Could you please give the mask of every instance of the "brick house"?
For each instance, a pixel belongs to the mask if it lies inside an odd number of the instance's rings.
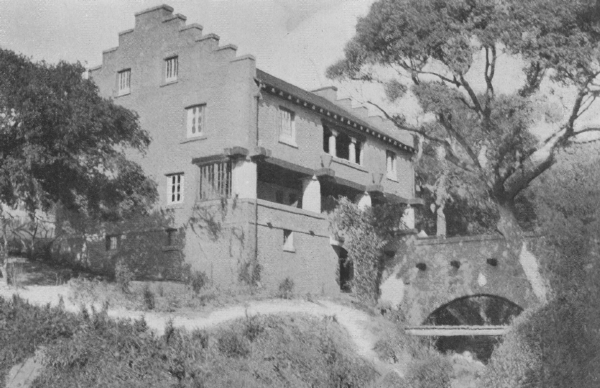
[[[293,279],[298,292],[337,293],[340,289],[340,276],[351,276],[339,265],[345,251],[330,236],[327,214],[336,205],[332,198],[345,196],[364,206],[384,201],[397,201],[409,204],[419,203],[414,194],[414,173],[411,157],[415,151],[413,138],[379,117],[369,117],[365,107],[353,108],[349,99],[336,100],[336,88],[330,87],[308,92],[258,69],[253,55],[237,56],[234,45],[219,46],[219,36],[204,33],[198,24],[186,24],[186,16],[174,13],[171,7],[162,5],[135,14],[135,28],[119,33],[119,46],[103,52],[103,64],[89,71],[103,95],[139,114],[141,126],[152,135],[152,143],[146,155],[131,155],[158,184],[160,202],[157,206],[173,215],[172,229],[160,231],[165,247],[179,252],[192,269],[205,272],[215,283],[227,284],[236,282],[253,271],[252,264],[261,264],[260,282],[263,286],[276,287],[286,277]],[[117,251],[126,234],[106,236],[106,250]],[[175,242],[171,241],[175,230],[182,237]],[[412,223],[410,210],[406,222]]]

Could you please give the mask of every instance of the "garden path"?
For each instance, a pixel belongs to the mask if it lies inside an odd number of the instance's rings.
[[[380,360],[373,349],[378,339],[372,318],[366,312],[325,300],[316,301],[273,299],[274,300],[257,301],[212,311],[208,316],[205,312],[188,313],[184,316],[173,313],[165,313],[146,311],[133,311],[120,308],[109,308],[108,316],[115,319],[138,319],[143,316],[149,327],[158,333],[162,334],[168,322],[172,320],[174,327],[180,327],[188,330],[212,328],[231,320],[259,314],[305,314],[317,317],[330,317],[338,322],[348,333],[358,355],[371,362],[379,373],[384,376],[390,373],[396,373],[403,377],[405,371],[400,364],[393,365]],[[28,286],[24,289],[15,289],[0,283],[0,297],[11,298],[13,294],[17,294],[31,303],[37,305],[45,305],[49,303],[53,306],[58,306],[62,297],[65,309],[71,312],[79,312],[82,307],[69,301],[69,285],[49,286]],[[97,310],[101,309],[101,305],[94,305]]]

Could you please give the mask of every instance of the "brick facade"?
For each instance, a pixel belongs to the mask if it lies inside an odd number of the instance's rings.
[[[141,126],[151,134],[152,142],[146,155],[130,154],[158,184],[160,200],[156,207],[172,215],[171,226],[182,233],[179,249],[184,261],[195,270],[204,271],[214,282],[227,285],[239,281],[241,268],[250,261],[261,265],[261,285],[272,288],[288,277],[294,279],[297,292],[336,293],[340,289],[337,281],[338,255],[331,245],[327,212],[332,209],[332,198],[343,195],[367,205],[375,201],[391,200],[414,204],[414,172],[411,158],[415,150],[412,136],[402,133],[380,118],[368,116],[365,108],[353,108],[348,100],[337,100],[333,88],[308,92],[257,69],[253,56],[236,57],[236,46],[219,46],[219,36],[204,33],[199,25],[186,25],[186,18],[164,5],[136,13],[134,29],[119,33],[119,47],[104,51],[102,65],[89,72],[103,95],[139,114]],[[391,152],[394,156],[394,172],[389,173]]]

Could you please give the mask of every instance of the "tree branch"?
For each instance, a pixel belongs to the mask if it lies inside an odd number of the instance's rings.
[[[453,150],[451,145],[448,140],[435,137],[430,135],[426,133],[421,129],[416,128],[407,126],[399,122],[393,117],[384,109],[377,104],[370,101],[366,101],[375,107],[384,114],[385,117],[393,123],[398,129],[417,134],[428,140],[435,142],[444,146],[446,153],[446,159],[458,167],[466,171],[471,172],[475,171],[465,162],[458,157]]]
[[[463,74],[460,74],[459,77],[461,85],[464,87],[472,101],[473,102],[476,109],[478,113],[483,113],[483,110],[479,100],[476,95],[469,83],[465,79]]]
[[[469,157],[474,164],[481,171],[481,166],[478,159],[476,155],[464,137],[459,133],[445,117],[443,114],[439,114],[438,117],[440,122],[449,133],[449,134],[455,138],[467,153]]]

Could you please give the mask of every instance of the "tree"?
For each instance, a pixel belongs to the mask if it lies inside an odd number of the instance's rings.
[[[7,213],[16,208],[24,212],[34,221],[38,213],[50,211],[56,205],[95,219],[110,221],[146,212],[157,196],[155,183],[145,176],[139,165],[127,159],[126,151],[131,150],[144,153],[150,142],[149,134],[140,128],[137,115],[105,98],[100,97],[96,85],[83,77],[85,70],[81,64],[34,62],[23,56],[7,50],[0,50],[0,161],[0,230],[6,229],[4,221],[9,219]],[[0,260],[6,253],[8,233],[2,233],[3,243],[0,247]]]
[[[410,124],[403,114],[394,113],[379,103],[371,101],[397,128],[414,134],[419,140],[419,152],[425,159],[442,157],[446,163],[430,163],[434,169],[446,165],[450,194],[465,199],[482,208],[491,207],[498,212],[497,230],[512,241],[522,242],[522,230],[516,220],[515,200],[526,188],[555,162],[556,152],[582,136],[600,128],[577,125],[583,114],[590,109],[598,94],[600,30],[596,3],[586,0],[451,0],[380,0],[373,4],[368,15],[359,19],[355,35],[345,48],[345,58],[330,67],[327,74],[332,79],[383,83],[389,100],[396,100],[409,93],[417,99],[425,118],[419,125]],[[521,87],[511,92],[496,92],[502,82],[496,74],[505,73],[507,67],[520,68]],[[562,106],[549,104],[553,101],[542,90],[566,90],[563,101],[566,114],[556,114]],[[539,142],[529,131],[540,124],[551,134]],[[443,174],[431,174],[436,180]]]
[[[546,238],[548,254],[547,266],[554,296],[548,304],[538,309],[528,312],[517,318],[514,327],[495,351],[485,373],[482,387],[563,387],[568,386],[585,387],[600,386],[600,351],[597,345],[600,340],[600,308],[597,302],[597,296],[600,291],[600,245],[598,239],[600,232],[600,212],[598,205],[600,198],[600,172],[597,167],[600,158],[598,145],[568,147],[557,156],[558,161],[528,189],[526,194],[535,206],[539,227]]]

